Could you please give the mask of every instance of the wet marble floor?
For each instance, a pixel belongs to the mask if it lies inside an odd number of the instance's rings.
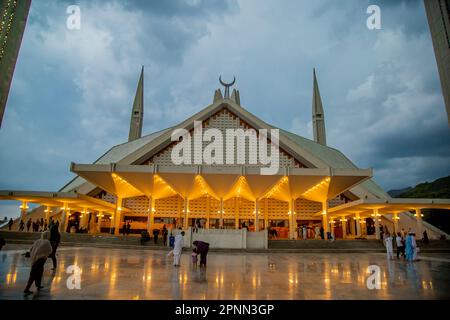
[[[280,253],[209,253],[207,270],[193,267],[190,260],[190,250],[183,254],[180,268],[174,268],[166,251],[67,247],[60,248],[58,254],[59,266],[56,272],[52,273],[50,260],[46,262],[43,283],[45,288],[41,291],[26,297],[22,293],[29,274],[30,268],[28,259],[22,256],[25,251],[23,246],[7,246],[0,253],[0,299],[263,299],[450,299],[450,256],[436,254],[424,256],[421,261],[414,263],[407,263],[403,261],[387,261],[385,254]],[[366,268],[370,265],[379,265],[381,272],[381,289],[368,290],[366,283],[369,274]],[[65,271],[71,265],[76,265],[81,269],[80,289],[69,289],[67,283],[71,275]]]

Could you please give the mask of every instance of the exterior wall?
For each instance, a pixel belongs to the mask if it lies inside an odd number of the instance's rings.
[[[192,232],[191,228],[185,231],[184,242],[184,247],[192,247],[192,242],[198,240],[210,243],[210,248],[227,249],[245,249],[249,248],[256,249],[268,249],[268,244],[267,231],[253,232],[249,232],[245,229],[234,230],[230,229],[199,229],[198,232]],[[175,230],[173,234],[178,234],[180,230]]]

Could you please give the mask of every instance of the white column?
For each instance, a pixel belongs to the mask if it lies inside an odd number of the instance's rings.
[[[334,231],[335,227],[335,220],[331,219],[329,222],[330,228],[330,233],[334,235],[335,231],[334,233],[335,229]],[[327,238],[327,234],[325,232],[324,236],[326,240]],[[328,227],[328,224],[327,225]]]
[[[375,223],[375,233],[376,239],[380,239],[380,229],[379,220],[380,216],[379,213],[378,208],[374,208],[376,209],[373,209],[373,216]]]
[[[258,198],[255,202],[255,231],[259,231],[259,203]]]
[[[97,222],[98,220],[97,225],[97,232],[100,233],[101,233],[101,223],[103,216],[103,212],[101,211],[100,210],[97,216],[98,219]]]
[[[264,201],[265,201],[264,205],[265,203],[264,209],[265,207],[264,216],[264,223],[265,229],[268,229],[269,225],[269,209],[268,198],[265,198]]]
[[[207,196],[207,215],[205,228],[208,229],[210,228],[210,198],[211,200],[210,196]]]
[[[420,208],[416,208],[415,211],[416,214],[415,215],[417,223],[417,232],[416,237],[419,239],[421,239],[423,230],[424,229],[423,224],[421,209]]]
[[[342,216],[340,220],[341,222],[343,238],[344,240],[347,236],[347,221],[346,216]]]
[[[45,210],[45,220],[46,218],[48,224],[49,221],[50,214],[51,210],[51,207],[49,206],[47,206]]]
[[[393,215],[394,229],[394,230],[395,235],[398,231],[399,233],[399,219],[400,219],[398,214],[396,211]]]
[[[185,197],[184,200],[184,217],[183,228],[186,229],[188,228],[188,203],[189,201],[187,197]]]
[[[149,202],[147,220],[147,230],[150,234],[151,227],[153,226],[154,222],[155,203],[155,199],[153,197],[149,197]]]
[[[355,214],[356,226],[356,235],[357,237],[361,236],[361,219],[363,218],[361,218],[359,213],[357,213]]]
[[[220,198],[220,213],[219,228],[223,228],[223,198]]]
[[[116,202],[116,206],[114,215],[113,219],[113,223],[112,225],[114,229],[114,233],[115,235],[119,235],[120,233],[119,231],[121,219],[122,203],[122,198],[118,196],[117,197]]]
[[[328,208],[328,203],[329,202],[326,201],[322,202],[322,224],[324,231],[324,239],[327,239],[327,232],[329,231],[329,227]],[[333,225],[333,231],[332,229],[331,233],[334,233],[334,227]]]
[[[64,204],[64,207],[62,208],[61,219],[60,223],[59,228],[60,233],[65,232],[66,232],[66,226],[67,226],[66,222],[68,219],[69,214],[70,216],[70,210],[68,210],[67,204]]]
[[[235,222],[235,229],[239,229],[239,212],[238,208],[239,204],[238,205],[239,201],[239,200],[236,196],[234,199],[234,206]]]
[[[25,225],[26,223],[26,217],[28,206],[27,202],[22,202],[21,206],[20,207],[21,214],[20,219],[24,221]]]
[[[289,216],[288,214],[289,220],[289,239],[295,239],[295,228],[294,219],[295,212],[294,214],[295,208],[295,204],[294,199],[291,199],[290,203],[289,201]]]

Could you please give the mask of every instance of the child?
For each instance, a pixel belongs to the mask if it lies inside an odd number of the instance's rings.
[[[192,252],[192,259],[193,267],[197,267],[197,260],[198,260],[197,256],[198,256],[197,250],[195,247]]]

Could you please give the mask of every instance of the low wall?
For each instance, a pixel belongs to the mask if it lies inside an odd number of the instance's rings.
[[[264,231],[254,232],[247,232],[247,248],[250,249],[267,249],[268,247],[268,234],[267,230],[262,230]]]
[[[233,229],[199,229],[195,231],[191,228],[185,230],[184,243],[184,247],[192,247],[192,243],[197,240],[206,242],[210,244],[210,248],[219,249],[268,249],[268,236],[266,230],[258,232],[249,232],[245,229],[241,229],[237,230]],[[173,230],[174,235],[178,234],[180,230]]]

